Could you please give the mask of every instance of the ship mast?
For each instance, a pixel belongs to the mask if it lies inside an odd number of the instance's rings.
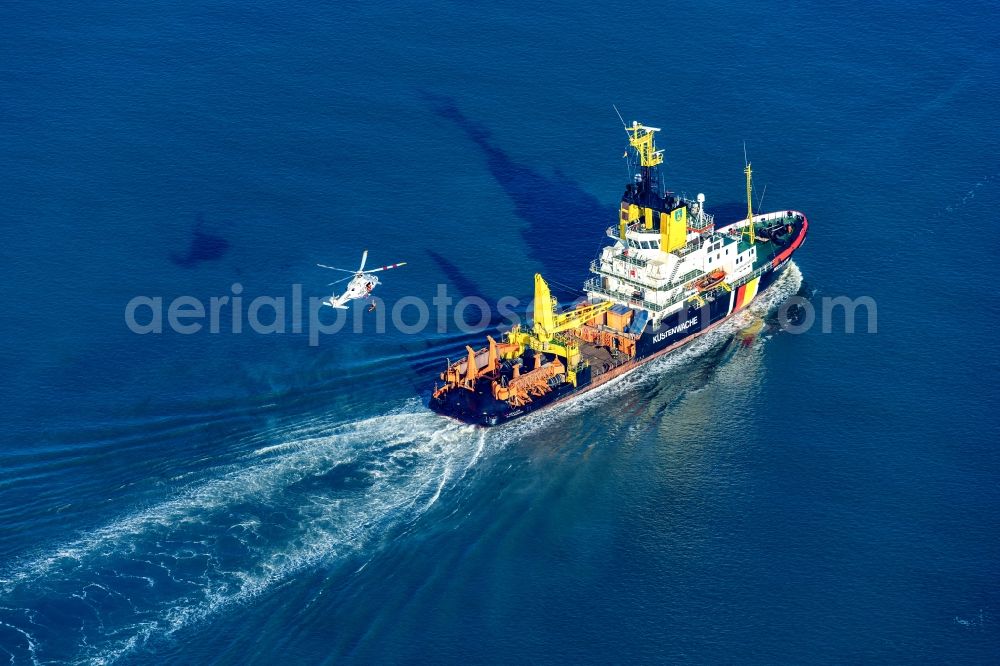
[[[630,145],[635,149],[639,156],[642,169],[642,176],[643,184],[648,189],[651,185],[650,171],[652,167],[659,165],[663,162],[663,151],[655,149],[654,136],[661,128],[647,127],[634,120],[632,126],[625,128],[629,138]]]
[[[747,225],[742,232],[748,235],[750,244],[754,246],[756,234],[753,223],[752,194],[752,171],[750,162],[746,162],[746,166],[744,172],[746,176],[747,208],[748,212],[747,217]]]

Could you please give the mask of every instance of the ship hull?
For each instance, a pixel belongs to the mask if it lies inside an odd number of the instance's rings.
[[[701,307],[689,307],[665,318],[656,327],[648,326],[637,341],[635,358],[618,366],[610,368],[593,378],[589,371],[579,373],[576,386],[567,383],[555,387],[549,392],[522,406],[513,407],[506,402],[494,398],[490,393],[488,383],[484,382],[473,389],[450,392],[441,399],[432,399],[428,407],[439,413],[478,426],[495,426],[579,396],[677,349],[714,329],[745,308],[768,289],[786,268],[793,251],[803,242],[805,235],[805,224],[793,243],[772,260],[770,268],[753,281],[730,291],[718,292]]]

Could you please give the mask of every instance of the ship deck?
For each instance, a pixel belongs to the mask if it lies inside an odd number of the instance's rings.
[[[575,339],[579,346],[582,360],[585,360],[591,366],[591,377],[593,379],[618,366],[628,360],[624,355],[620,354],[616,358],[608,347],[604,346],[600,346],[579,339]]]

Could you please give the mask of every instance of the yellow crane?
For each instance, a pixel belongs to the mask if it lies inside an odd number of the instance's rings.
[[[575,370],[580,360],[579,345],[570,340],[557,337],[559,333],[580,327],[589,320],[609,310],[614,304],[611,300],[578,308],[566,313],[556,314],[555,309],[556,305],[546,282],[540,274],[535,274],[535,282],[532,329],[528,331],[516,326],[507,335],[508,343],[517,345],[517,349],[508,354],[509,357],[520,356],[528,348],[541,352],[549,353],[564,358],[567,371],[567,379],[575,385],[576,381]]]

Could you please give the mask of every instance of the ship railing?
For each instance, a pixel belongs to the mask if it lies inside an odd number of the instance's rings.
[[[640,221],[630,223],[626,228],[627,232],[634,232],[644,234],[657,235],[661,234],[658,228],[646,228],[644,222],[640,220]],[[607,236],[617,241],[622,241],[618,227],[607,227],[605,231]]]
[[[679,281],[672,281],[668,280],[662,284],[657,286],[648,284],[631,277],[618,274],[614,272],[604,270],[600,260],[593,260],[590,265],[591,272],[610,277],[612,277],[645,290],[660,291],[669,291],[676,288],[683,283]]]
[[[630,281],[640,285],[644,288],[657,289],[657,288],[661,289],[664,287],[658,287],[639,281],[638,278],[621,275],[609,269],[604,269],[605,261],[598,259],[596,260],[592,260],[590,264],[590,271],[594,273],[598,273],[602,275],[606,275]]]
[[[643,221],[630,223],[627,227],[626,230],[630,232],[636,232],[650,234],[657,234],[660,232],[655,229],[645,229]],[[618,241],[622,241],[618,227],[609,227],[605,229],[608,237]]]
[[[702,231],[706,231],[714,227],[715,221],[715,215],[708,213],[699,214],[690,214],[687,219],[687,225],[690,230]],[[658,233],[657,229],[647,229],[643,219],[630,222],[626,227],[627,231],[646,233]],[[616,240],[620,240],[620,229],[618,225],[606,227],[606,235]],[[762,215],[761,218],[777,217],[779,213]]]
[[[615,259],[619,259],[628,264],[629,264],[644,268],[648,265],[649,261],[640,257],[636,257],[622,253],[614,256]]]
[[[584,285],[584,290],[603,295],[611,300],[625,302],[634,307],[639,307],[654,312],[662,311],[690,298],[690,291],[683,291],[676,297],[662,304],[639,298],[634,298],[630,295],[612,291],[601,286],[600,280],[596,278],[589,278]],[[729,283],[730,287],[735,289],[768,272],[772,269],[771,262],[766,262],[765,264],[738,279]],[[682,277],[687,278],[696,272],[691,272]]]
[[[678,257],[684,258],[683,257],[701,248],[702,240],[700,236],[699,237],[689,242],[689,243],[675,251]]]
[[[590,265],[591,272],[612,277],[642,289],[647,289],[654,290],[659,288],[648,285],[630,277],[621,275],[610,271],[605,271],[602,267],[602,262],[599,260],[593,260]]]
[[[601,294],[611,300],[623,302],[627,303],[631,306],[638,307],[655,312],[659,311],[668,306],[669,304],[663,305],[640,298],[636,298],[632,295],[623,294],[619,292],[614,292],[603,287],[597,278],[591,278],[586,281],[584,285],[585,291]]]
[[[785,211],[776,211],[752,216],[754,224],[758,225],[769,222],[794,222],[801,221],[802,215],[794,211],[783,210]],[[738,230],[746,225],[746,216],[729,222],[724,226],[730,227],[731,230]]]
[[[704,230],[714,226],[714,214],[705,213],[702,215],[693,215],[688,217],[688,225],[691,229]]]
[[[678,284],[685,284],[694,280],[704,275],[704,271],[696,269],[688,272],[678,278],[677,281]]]
[[[730,283],[733,288],[740,286],[746,283],[757,277],[759,277],[773,269],[769,260],[768,262],[744,276]]]
[[[682,293],[666,302],[661,304],[641,299],[630,298],[625,295],[602,288],[597,282],[592,280],[585,283],[585,290],[603,295],[612,300],[625,302],[634,307],[641,307],[654,313],[661,312],[687,300],[692,297],[692,292],[688,291]]]
[[[644,268],[649,264],[649,260],[623,253],[622,251],[613,255],[613,258],[638,267]]]

